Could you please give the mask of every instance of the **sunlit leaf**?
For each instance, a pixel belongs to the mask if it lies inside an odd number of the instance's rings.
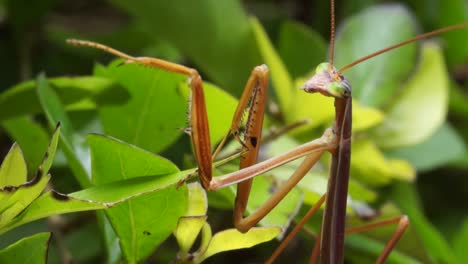
[[[406,162],[402,160],[397,161],[386,159],[382,152],[377,147],[373,142],[366,140],[355,140],[352,146],[351,173],[352,176],[369,185],[378,186],[388,184],[392,178],[403,179],[409,181],[413,180],[416,175],[414,169]]]
[[[384,120],[384,113],[377,109],[376,108],[361,106],[357,101],[353,100],[352,127],[353,132],[357,132],[366,130],[379,124]]]
[[[0,201],[2,201],[0,209],[1,214],[0,223],[0,229],[8,224],[21,212],[35,200],[39,196],[46,186],[50,179],[50,175],[46,175],[38,174],[34,179],[19,186],[11,189],[9,188],[5,188],[0,190]]]
[[[44,156],[43,162],[40,166],[41,168],[36,175],[31,181],[27,182],[24,181],[21,185],[13,187],[6,187],[0,190],[0,199],[1,203],[0,210],[1,214],[0,221],[0,227],[7,225],[15,217],[34,201],[43,191],[50,179],[50,175],[48,172],[54,159],[61,127],[58,125],[52,136],[52,138],[48,148]],[[24,173],[26,173],[26,168],[24,168]]]
[[[251,230],[244,234],[235,229],[230,229],[216,233],[212,238],[205,252],[202,253],[200,260],[201,261],[215,254],[226,251],[244,248],[249,248],[256,245],[273,239],[282,231],[278,228],[271,227],[267,228],[256,227],[258,228],[252,228]]]
[[[140,196],[119,204],[107,210],[106,213],[115,231],[119,238],[122,251],[125,258],[128,262],[138,262],[146,259],[157,246],[169,236],[176,227],[178,218],[185,213],[187,194],[185,187],[177,188],[173,186],[153,193],[144,193]],[[91,149],[93,181],[97,186],[123,180],[144,178],[148,176],[165,175],[178,172],[177,167],[165,159],[131,145],[99,135],[91,135],[87,137]]]
[[[292,95],[294,103],[290,105],[289,110],[293,113],[290,117],[289,123],[306,119],[306,120],[310,120],[310,124],[304,126],[298,129],[300,130],[304,130],[323,125],[325,123],[330,122],[334,118],[335,112],[333,102],[333,98],[324,96],[320,94],[309,94],[300,89],[307,79],[303,78],[295,80],[294,90],[292,91]]]
[[[192,183],[187,185],[188,189],[188,206],[187,211],[184,216],[179,219],[177,227],[174,232],[174,236],[175,236],[179,245],[182,258],[187,255],[199,233],[206,221],[207,217],[208,202],[205,192],[199,183]]]

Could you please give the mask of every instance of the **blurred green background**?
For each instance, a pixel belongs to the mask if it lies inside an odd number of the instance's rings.
[[[0,93],[19,83],[34,78],[42,71],[49,77],[91,75],[94,63],[107,64],[113,57],[102,52],[65,45],[65,38],[78,38],[96,41],[137,56],[148,56],[161,58],[197,68],[206,80],[222,88],[235,97],[239,96],[252,68],[266,62],[272,69],[272,88],[269,115],[272,123],[280,127],[297,121],[308,114],[291,115],[291,103],[286,100],[278,87],[284,75],[275,58],[281,60],[291,80],[296,82],[309,75],[319,61],[326,60],[330,26],[328,1],[299,0],[295,1],[218,1],[214,0],[192,1],[132,1],[1,0],[0,8]],[[357,133],[358,139],[370,138],[385,156],[404,160],[418,173],[415,181],[406,169],[383,184],[365,180],[364,168],[357,166],[354,172],[360,185],[379,193],[378,198],[368,204],[378,209],[390,198],[403,213],[412,214],[403,206],[414,203],[422,205],[415,215],[417,233],[418,246],[425,247],[426,252],[414,254],[420,262],[447,263],[443,260],[463,260],[467,257],[464,247],[468,246],[468,208],[465,203],[468,198],[468,156],[466,149],[468,134],[468,31],[464,29],[435,38],[442,52],[448,78],[448,96],[443,105],[433,106],[441,111],[438,121],[430,121],[436,113],[424,110],[420,118],[436,124],[423,141],[409,144],[392,143],[385,127],[371,131],[370,125]],[[405,20],[399,16],[392,18],[383,16],[349,26],[344,26],[344,22],[369,8],[398,6],[407,11],[409,22],[417,34],[454,24],[468,22],[468,4],[465,0],[396,1],[357,0],[336,2],[336,17],[337,31],[343,33],[336,47],[336,60],[339,67],[374,50],[393,44],[385,42],[388,33],[400,37],[397,42],[407,38],[408,27],[392,24],[392,20]],[[394,119],[396,110],[389,105],[399,99],[404,90],[395,88],[396,94],[387,94],[392,89],[370,88],[372,92],[367,98],[359,89],[371,79],[383,87],[393,80],[399,85],[409,79],[416,71],[422,52],[419,45],[408,58],[403,54],[393,56],[395,60],[405,61],[405,66],[399,66],[382,64],[380,71],[364,72],[353,84],[360,105],[375,108]],[[98,240],[89,243],[89,238],[96,229],[92,212],[75,217],[64,234],[72,239],[70,249],[77,263],[94,263],[103,259],[102,248]],[[274,242],[247,250],[225,254],[209,259],[215,264],[232,259],[232,263],[260,261],[270,254],[278,243]],[[187,157],[179,153],[190,153],[189,138],[180,136],[163,146],[142,147],[160,153],[182,167],[187,165]],[[74,179],[59,177],[70,173],[66,161],[57,161],[54,173],[54,187],[60,191],[69,192],[80,189]],[[287,250],[282,261],[294,258],[308,259],[312,245],[311,238],[303,233]],[[299,142],[309,140],[312,135],[316,136],[331,122],[329,117],[314,116],[323,121],[290,136]],[[73,124],[82,132],[103,132],[87,123],[94,111],[71,111]],[[210,223],[220,229],[232,226],[231,211],[215,209],[210,214]],[[272,56],[249,21],[249,16],[256,17],[265,30],[279,57]],[[170,259],[178,251],[172,240],[156,251],[154,259]],[[0,131],[0,157],[6,154],[14,137],[5,129]],[[371,258],[362,256],[354,240],[349,246],[355,250],[347,260],[354,263],[364,263]],[[17,232],[16,239],[26,232],[36,232],[45,226],[38,224]],[[439,247],[450,257],[438,257],[426,251]],[[363,162],[374,162],[369,153],[357,147]],[[441,239],[420,235],[421,229],[428,233],[439,232]],[[37,124],[45,124],[43,115],[35,113],[34,117]],[[15,240],[14,236],[0,241],[2,247]],[[361,64],[363,71],[378,68]],[[51,264],[59,261],[56,254],[49,259]],[[406,67],[406,72],[396,73],[394,69]],[[389,28],[380,28],[380,23],[394,25]],[[404,113],[418,110],[408,107]],[[360,72],[349,70],[351,76]],[[391,79],[381,84],[379,79]],[[418,92],[422,96],[433,92]],[[363,114],[361,120],[370,117]],[[417,128],[411,133],[419,134]]]

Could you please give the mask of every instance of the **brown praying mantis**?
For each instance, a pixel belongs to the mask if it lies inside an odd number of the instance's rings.
[[[390,224],[399,225],[375,263],[383,263],[409,224],[408,218],[403,216],[352,229],[345,230],[345,222],[350,161],[352,103],[351,102],[351,85],[342,74],[346,70],[370,58],[415,41],[458,28],[468,27],[468,24],[455,25],[421,35],[373,53],[347,65],[338,70],[334,65],[334,1],[331,0],[331,32],[329,62],[320,64],[316,69],[316,74],[304,84],[303,90],[310,93],[316,92],[335,98],[335,120],[333,126],[325,131],[321,137],[294,148],[276,157],[257,163],[257,158],[261,143],[261,137],[269,75],[268,66],[262,65],[254,68],[248,80],[234,115],[231,127],[226,136],[212,154],[202,78],[195,69],[159,59],[146,57],[133,57],[111,48],[97,43],[72,39],[67,41],[71,44],[91,47],[103,50],[125,59],[129,63],[136,63],[182,74],[188,76],[192,95],[190,106],[191,139],[198,167],[198,175],[204,188],[213,191],[234,184],[238,184],[234,210],[234,226],[242,232],[246,232],[255,225],[284,198],[289,191],[303,178],[325,152],[331,152],[332,161],[327,192],[309,211],[270,258],[267,262],[272,262],[290,240],[311,216],[325,203],[325,209],[320,241],[315,244],[314,253],[311,259],[316,262],[319,245],[322,263],[344,263],[344,235],[363,231]],[[277,191],[259,208],[249,216],[244,217],[253,177],[304,156],[304,160],[281,188]],[[242,144],[240,170],[218,177],[212,177],[213,161],[231,134]],[[241,134],[242,118],[247,111],[245,130]]]

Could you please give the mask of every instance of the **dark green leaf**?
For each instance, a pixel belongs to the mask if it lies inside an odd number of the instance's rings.
[[[25,157],[28,169],[29,174],[35,173],[43,159],[44,154],[48,145],[49,136],[45,129],[30,117],[20,117],[18,118],[10,119],[3,122],[3,126],[10,136],[22,147],[23,153]]]
[[[460,227],[459,232],[457,232],[453,241],[453,247],[459,261],[459,263],[463,263],[468,257],[468,253],[466,249],[466,247],[468,244],[468,220],[466,217],[463,223]]]
[[[0,250],[0,263],[17,263],[40,264],[45,264],[47,261],[47,255],[49,246],[49,242],[51,237],[51,233],[39,233],[34,235],[20,240],[4,249]]]
[[[211,80],[233,94],[239,96],[250,73],[254,66],[261,64],[259,52],[256,48],[248,19],[239,1],[231,0],[220,1],[214,0],[205,0],[185,2],[159,1],[146,0],[133,3],[123,0],[113,0],[118,6],[135,18],[143,30],[156,39],[166,39],[184,54],[194,61],[201,72],[206,72]]]
[[[293,79],[307,75],[320,63],[325,61],[327,53],[327,44],[319,34],[304,25],[297,23],[288,21],[283,23],[280,29],[278,45],[278,51]]]
[[[468,38],[466,37],[468,34],[468,28],[465,28],[450,32],[445,33],[440,36],[444,41],[444,46],[446,50],[448,65],[452,67],[460,64],[461,65],[467,61],[468,57]],[[444,1],[440,0],[437,7],[439,16],[436,23],[437,27],[443,27],[461,23],[466,23],[468,20],[468,3],[464,0],[458,0]]]
[[[58,78],[50,78],[49,84],[56,92],[67,109],[95,109],[96,103],[103,104],[112,104],[125,102],[128,96],[122,88],[117,86],[111,81],[107,79],[96,77],[79,77],[75,78],[63,77]],[[19,117],[26,114],[32,114],[40,112],[41,106],[35,89],[37,85],[36,81],[27,81],[10,88],[0,95],[0,108],[4,110],[0,112],[0,120],[5,120]]]
[[[425,216],[421,208],[420,202],[417,196],[418,194],[413,184],[403,183],[398,183],[393,189],[392,194],[392,198],[401,210],[403,212],[408,215],[411,223],[411,226],[418,235],[427,252],[436,263],[456,263],[455,256],[447,242],[439,232],[433,226]]]

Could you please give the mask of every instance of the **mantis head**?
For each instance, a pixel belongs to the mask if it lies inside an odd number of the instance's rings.
[[[302,89],[309,93],[319,92],[324,95],[339,98],[345,98],[351,96],[351,86],[347,79],[333,66],[326,62],[318,65],[316,69],[315,75],[308,80],[302,87]]]

